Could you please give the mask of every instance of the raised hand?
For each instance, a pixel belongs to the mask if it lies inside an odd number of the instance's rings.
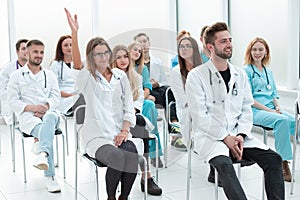
[[[69,11],[65,8],[64,7],[65,13],[66,13],[69,25],[72,31],[73,32],[77,32],[79,28],[78,20],[77,19],[77,15],[75,14],[73,19]]]

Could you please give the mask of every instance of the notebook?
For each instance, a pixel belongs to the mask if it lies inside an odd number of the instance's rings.
[[[61,98],[60,104],[57,108],[57,111],[58,109],[61,113],[66,114],[67,114],[67,112],[71,109],[75,102],[79,99],[80,95],[78,94],[76,95],[65,98]]]

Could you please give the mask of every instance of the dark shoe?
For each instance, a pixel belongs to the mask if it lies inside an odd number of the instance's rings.
[[[288,166],[289,162],[287,161],[283,161],[282,165],[283,173],[284,181],[289,182],[291,182],[291,173],[289,168],[289,164]]]
[[[163,168],[164,165],[163,164],[159,156],[158,159],[158,168]],[[156,167],[156,158],[152,158],[151,160],[151,164],[155,167]]]
[[[148,187],[148,194],[153,195],[154,195],[158,196],[162,194],[162,189],[154,182],[153,178],[149,178],[147,179],[148,183],[147,181]],[[144,181],[145,180],[141,179],[141,191],[144,192],[145,190]]]
[[[171,146],[172,148],[177,150],[180,151],[185,151],[186,153],[187,149],[187,148],[182,141],[182,139],[180,138],[176,138],[176,139],[171,141]]]
[[[108,197],[108,200],[116,200],[116,198],[114,197]]]
[[[120,195],[118,198],[118,200],[128,200],[128,196],[126,196]]]
[[[172,136],[177,137],[182,137],[182,135],[180,131],[180,128],[176,126],[172,126],[171,129],[172,130],[168,133]]]
[[[214,169],[215,168],[211,167],[210,172],[208,178],[208,182],[215,184],[215,174]],[[222,187],[222,185],[219,174],[218,175],[218,186],[221,187]]]

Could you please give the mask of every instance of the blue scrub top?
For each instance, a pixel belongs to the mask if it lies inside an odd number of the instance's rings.
[[[148,88],[151,92],[152,90],[152,85],[150,81],[150,76],[149,71],[147,67],[147,66],[144,65],[143,69],[141,74],[143,78],[143,83],[142,81],[143,85],[143,88]],[[138,67],[136,64],[135,69],[137,72]]]
[[[243,67],[248,77],[253,97],[256,101],[266,106],[271,109],[274,109],[275,107],[273,103],[273,98],[275,98],[279,99],[279,97],[277,91],[273,74],[271,70],[267,67],[266,66],[265,70],[260,71],[255,65],[252,65],[253,67],[252,69],[251,65],[252,64],[249,64]],[[268,81],[269,79],[269,85],[270,87],[268,89]],[[255,110],[257,108],[251,107]],[[267,79],[268,76],[268,80]]]

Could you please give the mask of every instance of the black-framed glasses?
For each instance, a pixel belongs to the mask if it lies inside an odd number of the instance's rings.
[[[101,58],[105,56],[106,57],[110,56],[111,54],[111,52],[110,51],[106,51],[103,53],[94,53],[93,56],[99,58]]]
[[[181,44],[180,46],[179,44],[179,48],[180,50],[187,49],[191,49],[192,47],[192,45],[191,44],[187,44],[185,45]]]

